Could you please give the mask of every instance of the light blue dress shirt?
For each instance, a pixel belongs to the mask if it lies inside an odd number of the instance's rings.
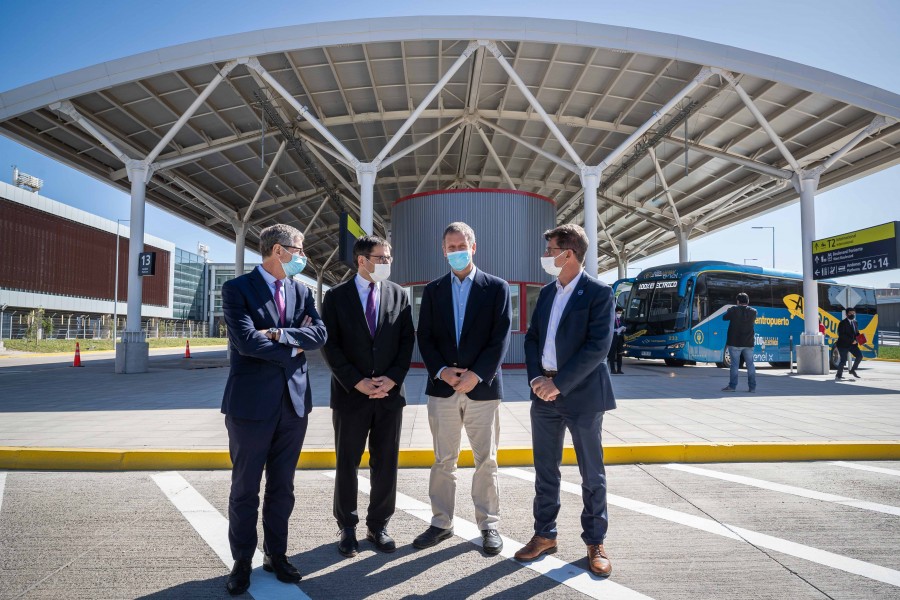
[[[468,299],[474,279],[476,268],[474,265],[469,274],[461,280],[456,275],[451,273],[454,319],[456,334],[456,342],[458,348],[462,328],[463,326]]]

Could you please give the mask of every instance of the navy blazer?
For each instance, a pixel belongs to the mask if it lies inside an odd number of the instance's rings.
[[[322,353],[332,373],[330,407],[337,410],[356,410],[361,403],[377,402],[387,408],[401,408],[406,404],[403,384],[408,372],[415,342],[415,335],[408,296],[402,287],[389,281],[381,282],[380,299],[374,340],[370,333],[356,284],[356,276],[332,289],[325,294],[322,307],[322,316],[330,333]],[[363,378],[386,376],[397,384],[385,398],[372,400],[354,388]]]
[[[278,413],[286,384],[294,404],[303,399],[306,415],[312,410],[312,398],[307,377],[307,361],[305,351],[292,358],[292,346],[307,351],[322,348],[327,338],[325,325],[317,312],[311,290],[289,278],[285,286],[285,306],[286,324],[283,328],[289,345],[270,340],[260,331],[278,326],[278,317],[273,296],[263,276],[256,270],[225,282],[222,288],[223,307],[230,347],[230,369],[224,392],[221,411],[234,417],[253,420],[267,420]],[[299,327],[306,316],[312,317],[312,325],[305,327]]]
[[[606,360],[612,343],[615,303],[611,288],[583,272],[562,314],[555,337],[558,373],[553,381],[561,393],[554,402],[573,414],[605,411],[616,408],[615,399]],[[529,382],[543,374],[541,360],[556,290],[556,281],[541,289],[525,339],[524,347]],[[531,397],[534,402],[544,402],[532,392]]]
[[[417,334],[419,349],[429,375],[426,390],[426,395],[445,398],[454,395],[454,389],[436,376],[442,367],[457,367],[471,370],[482,379],[467,395],[474,400],[486,400],[503,399],[501,365],[509,345],[511,318],[510,291],[506,281],[477,269],[468,298],[458,348],[456,340],[451,277],[457,276],[450,273],[427,284],[424,290],[419,315]]]

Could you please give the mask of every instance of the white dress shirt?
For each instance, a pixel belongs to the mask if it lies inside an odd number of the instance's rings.
[[[364,316],[365,316],[369,293],[370,282],[358,274],[355,277],[355,282],[361,303]],[[376,316],[379,314],[380,302],[381,282],[377,282],[375,285],[375,312]]]
[[[267,271],[260,265],[256,267],[264,279],[274,300],[275,300],[276,286],[277,279]],[[282,284],[280,291],[282,305],[286,307],[286,300],[285,291],[288,278],[286,277],[281,280]],[[279,343],[286,344],[286,337],[283,329],[279,328],[280,332]],[[298,348],[292,348],[292,357],[297,355],[298,351]],[[276,302],[276,313],[277,311],[277,300]],[[289,315],[285,315],[286,320]]]
[[[554,298],[550,316],[546,338],[542,353],[542,368],[547,371],[558,371],[555,339],[561,317],[582,275],[583,270],[565,286],[562,286],[558,279],[555,281],[556,289],[556,294]]]

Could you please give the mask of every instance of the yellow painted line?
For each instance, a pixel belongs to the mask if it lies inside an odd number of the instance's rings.
[[[896,362],[900,363],[900,359],[882,358],[873,358],[875,359],[870,359],[868,360],[873,360],[885,362]]]
[[[869,442],[689,444],[649,444],[609,445],[604,448],[606,465],[647,463],[774,462],[838,460],[900,460],[900,441],[874,441]],[[102,471],[231,469],[228,450],[139,449],[0,447],[0,469],[19,470],[69,470]],[[333,449],[310,449],[302,452],[297,467],[301,469],[331,469],[335,467],[335,453]],[[434,458],[432,449],[400,449],[399,464],[403,468],[429,468],[433,463]],[[502,466],[530,466],[533,462],[531,448],[500,448],[497,461]],[[462,450],[459,461],[459,467],[472,467],[474,463],[471,450]],[[574,449],[568,446],[563,452],[563,465],[577,465]],[[368,466],[368,453],[363,458],[363,466]]]
[[[21,358],[19,359],[30,358],[57,357],[64,355],[70,355],[74,358],[74,350],[69,350],[65,351],[48,353],[33,353],[25,351],[15,351],[19,354],[0,355],[0,359]],[[218,350],[227,348],[227,344],[218,344],[214,345],[197,345],[191,348],[192,352],[202,352],[202,349],[214,349]],[[81,355],[111,354],[115,352],[114,350],[80,350]],[[165,350],[179,350],[172,353],[177,354],[183,352],[183,348],[179,346],[166,346],[168,347],[150,348],[151,356],[154,351]]]

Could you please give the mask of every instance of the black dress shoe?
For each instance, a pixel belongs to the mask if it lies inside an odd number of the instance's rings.
[[[368,529],[366,539],[374,544],[377,550],[387,553],[393,553],[396,549],[396,543],[387,532],[385,526],[376,530]]]
[[[250,577],[252,570],[251,560],[247,559],[238,559],[235,562],[226,583],[227,592],[232,595],[240,595],[247,591],[250,585]]]
[[[355,557],[358,553],[358,543],[355,532],[355,528],[345,528],[341,530],[339,543],[338,544],[338,549],[341,554],[346,557]]]
[[[274,572],[278,580],[285,583],[298,583],[303,578],[300,573],[287,559],[286,555],[271,555],[265,554],[263,564],[263,570],[270,572]]]
[[[858,379],[861,378],[855,370],[851,370],[850,372],[849,370],[849,374]]]
[[[483,548],[486,554],[491,555],[497,555],[502,551],[503,547],[502,539],[497,530],[487,529],[482,531]]]
[[[413,546],[418,549],[425,549],[436,545],[440,542],[453,536],[453,528],[444,529],[434,526],[430,526],[426,531],[414,539]]]

